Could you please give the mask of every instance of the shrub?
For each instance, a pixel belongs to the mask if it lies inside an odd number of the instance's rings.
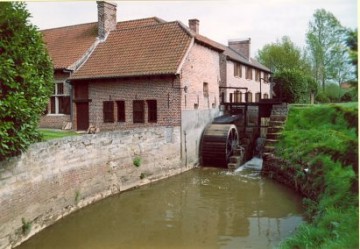
[[[141,157],[137,156],[133,159],[133,165],[136,167],[140,167],[142,161]]]
[[[12,156],[14,156],[25,150],[30,144],[40,139],[37,129],[39,118],[46,106],[54,86],[53,81],[53,68],[40,34],[35,27],[28,22],[29,14],[25,8],[26,4],[19,2],[1,2],[0,5],[0,106],[0,161]]]

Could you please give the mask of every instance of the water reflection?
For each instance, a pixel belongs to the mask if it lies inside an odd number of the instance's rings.
[[[233,173],[212,168],[203,168],[194,170],[166,180],[109,198],[93,205],[65,218],[60,222],[44,231],[20,247],[22,249],[34,248],[38,249],[47,248],[105,249],[134,248],[139,249],[170,248],[271,248],[278,244],[280,240],[288,236],[302,221],[301,199],[290,190],[269,180],[261,178],[257,172],[245,171]]]

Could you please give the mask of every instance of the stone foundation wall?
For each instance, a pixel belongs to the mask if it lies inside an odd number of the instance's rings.
[[[32,145],[28,150],[20,156],[9,161],[0,162],[0,248],[12,248],[44,228],[66,215],[93,202],[128,189],[171,176],[189,169],[193,166],[186,167],[182,165],[180,155],[180,127],[157,127],[124,131],[108,132],[91,135],[76,136]],[[22,230],[24,222],[32,224],[29,233],[25,235]],[[140,166],[136,167],[133,160],[138,157],[142,160]]]

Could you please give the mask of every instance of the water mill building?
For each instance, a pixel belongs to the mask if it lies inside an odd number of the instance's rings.
[[[40,126],[44,128],[71,128],[75,130],[87,130],[90,126],[98,128],[102,131],[154,127],[165,127],[172,135],[175,129],[181,143],[183,158],[186,162],[197,161],[201,135],[205,127],[223,112],[220,102],[257,102],[271,97],[270,84],[261,84],[261,79],[267,79],[271,71],[250,57],[251,40],[230,40],[227,46],[216,42],[200,34],[200,21],[196,19],[189,20],[188,27],[179,21],[168,22],[156,17],[117,22],[116,17],[117,5],[112,2],[97,2],[98,12],[98,22],[82,24],[45,30],[41,32],[54,65],[55,85],[54,93],[51,97],[45,115],[42,116]]]

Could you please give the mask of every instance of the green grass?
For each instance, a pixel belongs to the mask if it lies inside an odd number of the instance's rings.
[[[41,135],[43,140],[45,141],[62,138],[64,137],[73,136],[79,135],[79,134],[73,131],[68,131],[53,129],[39,129],[39,131]]]
[[[294,174],[299,176],[298,181],[308,184],[310,189],[315,192],[311,199],[303,199],[306,210],[306,215],[310,220],[306,223],[301,225],[295,235],[282,242],[280,249],[297,248],[358,248],[359,244],[358,235],[359,231],[358,184],[358,103],[347,103],[345,104],[336,104],[305,106],[291,106],[288,118],[282,137],[277,146],[277,155],[291,162],[291,170],[302,172],[303,168],[308,168],[310,172],[305,180],[304,174]]]

